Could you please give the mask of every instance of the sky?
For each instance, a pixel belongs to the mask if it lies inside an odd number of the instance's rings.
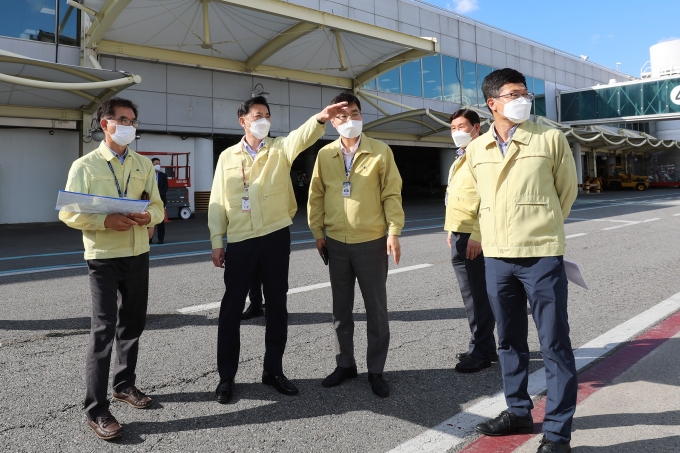
[[[640,68],[650,59],[649,47],[660,42],[680,37],[680,0],[521,0],[513,2],[506,0],[425,0],[428,2],[504,30],[575,55],[587,55],[589,60],[613,69],[620,61],[620,71],[640,78]]]

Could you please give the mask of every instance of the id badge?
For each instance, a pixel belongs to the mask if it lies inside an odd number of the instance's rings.
[[[245,212],[249,212],[250,210],[250,204],[249,197],[242,197],[242,211]]]
[[[449,205],[448,204],[448,192],[446,192],[445,195],[445,206]]]
[[[351,183],[347,181],[348,182],[343,182],[342,191],[342,196],[345,197],[349,197],[351,193]]]

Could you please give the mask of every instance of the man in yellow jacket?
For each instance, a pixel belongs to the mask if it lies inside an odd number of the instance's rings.
[[[155,171],[149,159],[134,152],[126,146],[136,138],[137,108],[130,100],[114,98],[101,102],[96,115],[106,137],[97,149],[75,161],[70,170],[66,186],[67,191],[103,196],[141,200],[146,194],[151,203],[143,214],[89,214],[61,211],[58,216],[66,225],[82,231],[92,297],[92,324],[86,359],[86,393],[84,409],[88,425],[98,437],[108,440],[121,436],[124,429],[110,413],[107,393],[112,344],[116,337],[116,361],[113,380],[113,398],[137,408],[148,408],[152,403],[150,398],[137,389],[135,371],[138,353],[139,339],[145,327],[149,284],[149,243],[146,228],[160,223],[164,216],[163,205],[157,186]]]
[[[335,333],[336,370],[322,381],[323,387],[339,386],[344,380],[357,376],[353,338],[354,329],[353,312],[355,280],[359,283],[366,307],[368,338],[367,364],[369,381],[375,394],[381,397],[389,396],[389,386],[383,375],[389,344],[386,284],[389,254],[393,254],[395,265],[400,261],[400,246],[398,238],[404,225],[404,214],[401,202],[402,181],[391,150],[386,144],[362,134],[361,104],[358,98],[350,93],[340,93],[331,103],[346,103],[348,109],[330,120],[339,133],[341,138],[319,150],[310,184],[308,204],[308,219],[319,253],[323,255],[327,251],[333,300],[333,313]]]
[[[527,389],[530,352],[527,343],[528,329],[526,302],[528,298],[539,339],[545,366],[548,392],[543,425],[544,435],[537,453],[570,453],[571,426],[576,404],[577,378],[569,331],[567,308],[567,282],[563,260],[565,245],[564,222],[577,195],[577,179],[575,163],[567,140],[562,132],[528,121],[534,95],[527,91],[525,77],[514,69],[505,68],[492,72],[483,81],[482,90],[488,106],[495,118],[491,129],[467,148],[467,163],[480,198],[478,213],[485,261],[488,294],[498,328],[499,346],[498,351],[508,409],[494,419],[477,425],[476,430],[483,434],[495,436],[534,430],[531,412],[533,405]]]
[[[455,370],[462,373],[474,373],[489,367],[492,361],[498,361],[493,331],[495,324],[486,289],[485,269],[477,218],[470,218],[469,213],[478,211],[479,197],[475,190],[473,179],[466,162],[466,148],[474,140],[479,137],[481,126],[479,115],[475,111],[467,109],[460,109],[451,115],[450,121],[453,141],[458,146],[457,157],[450,168],[445,202],[446,208],[445,229],[448,233],[447,241],[451,251],[451,260],[459,286],[470,328],[471,336],[467,351],[456,354],[459,363],[455,366]]]
[[[295,158],[324,135],[326,121],[344,110],[344,104],[328,106],[286,137],[268,138],[270,112],[265,97],[254,97],[244,102],[238,109],[239,122],[246,133],[240,142],[222,152],[216,166],[209,206],[208,221],[212,245],[212,262],[217,267],[224,268],[225,293],[221,303],[218,332],[217,359],[220,382],[216,390],[216,400],[223,405],[233,398],[234,378],[238,369],[240,346],[240,322],[249,288],[257,275],[261,279],[267,308],[266,313],[265,353],[262,382],[287,395],[295,395],[299,391],[285,376],[281,365],[287,338],[287,301],[290,242],[290,169]],[[228,245],[225,252],[223,237],[226,232]]]

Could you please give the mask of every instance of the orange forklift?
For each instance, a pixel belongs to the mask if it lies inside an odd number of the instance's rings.
[[[185,220],[194,217],[191,210],[189,195],[189,187],[191,187],[191,179],[189,161],[189,153],[161,152],[155,152],[143,151],[137,153],[146,156],[150,159],[154,157],[158,157],[163,161],[168,161],[161,156],[170,156],[170,165],[161,165],[162,170],[164,171],[168,179],[167,203],[166,208],[168,218],[179,218]]]

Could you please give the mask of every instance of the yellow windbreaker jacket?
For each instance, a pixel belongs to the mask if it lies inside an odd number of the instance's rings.
[[[346,243],[360,243],[382,238],[389,226],[389,235],[400,235],[404,224],[401,193],[402,181],[391,150],[388,145],[362,134],[360,145],[356,152],[349,177],[347,178],[339,139],[322,148],[318,154],[310,184],[308,204],[308,222],[315,239],[324,238],[324,227],[329,238]],[[342,186],[345,181],[351,182],[350,197],[342,197]]]
[[[224,247],[223,237],[226,232],[228,243],[237,242],[256,237],[260,237],[291,225],[291,204],[289,199],[292,195],[292,189],[290,171],[292,163],[297,156],[324,135],[325,124],[320,124],[315,116],[285,137],[265,138],[265,145],[259,150],[254,159],[244,150],[241,143],[228,148],[221,153],[216,167],[209,204],[208,223],[213,249]],[[250,212],[242,212],[242,198],[246,196],[244,188],[243,171],[249,188]]]
[[[517,128],[504,157],[493,135],[493,124],[489,131],[468,146],[466,156],[476,190],[480,197],[480,206],[478,212],[481,231],[483,252],[486,257],[508,258],[527,257],[559,256],[564,254],[565,246],[564,219],[568,216],[578,191],[578,187],[575,163],[567,139],[561,131],[525,120]]]
[[[133,226],[129,231],[119,231],[104,228],[105,215],[76,213],[60,211],[59,219],[69,226],[82,231],[85,250],[84,256],[85,260],[94,259],[103,259],[136,256],[150,251],[147,228],[161,222],[164,217],[163,203],[158,192],[155,170],[150,160],[128,148],[127,155],[123,166],[103,141],[98,148],[75,161],[70,169],[65,190],[102,196],[119,197],[113,173],[108,166],[107,161],[111,163],[122,192],[124,193],[129,174],[129,185],[127,189],[127,198],[140,200],[143,192],[149,193],[151,203],[147,209],[151,216],[150,224],[142,226]]]
[[[467,233],[471,234],[470,239],[481,242],[481,237],[479,229],[479,224],[475,214],[474,218],[470,213],[477,213],[479,206],[479,197],[475,189],[473,179],[469,169],[466,163],[466,154],[457,158],[452,165],[449,172],[447,191],[445,223],[444,230],[450,232]]]

